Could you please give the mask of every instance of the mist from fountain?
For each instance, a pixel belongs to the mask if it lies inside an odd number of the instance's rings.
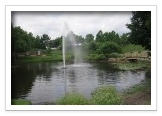
[[[76,64],[79,62],[77,61],[82,61],[82,52],[80,46],[81,44],[76,42],[76,37],[75,35],[70,29],[66,22],[64,24],[63,33],[62,46],[63,62],[63,68],[66,68],[66,54],[67,52],[71,52],[73,54],[74,58],[74,64]]]

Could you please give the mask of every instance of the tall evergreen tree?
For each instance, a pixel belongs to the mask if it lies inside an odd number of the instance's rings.
[[[130,41],[135,44],[139,44],[146,48],[146,49],[151,50],[151,11],[134,11],[133,13],[132,11],[133,17],[131,19],[131,24],[127,24],[127,27],[131,30],[130,35]]]

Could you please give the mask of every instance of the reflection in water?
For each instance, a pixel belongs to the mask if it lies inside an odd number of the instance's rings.
[[[61,97],[63,97],[67,92],[71,91],[75,91],[80,93],[84,95],[85,97],[90,98],[91,96],[91,92],[93,91],[99,86],[105,85],[110,86],[114,86],[119,91],[121,91],[135,84],[137,84],[144,80],[145,75],[145,71],[116,71],[111,64],[105,63],[84,63],[67,65],[67,69],[62,69],[62,63],[37,63],[29,64],[31,63],[27,64],[20,64],[16,67],[12,67],[12,94],[12,99],[26,99],[30,100],[33,104],[35,104],[43,102],[54,102]]]

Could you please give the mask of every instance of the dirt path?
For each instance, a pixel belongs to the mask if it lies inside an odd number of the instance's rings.
[[[144,91],[146,92],[141,92],[133,94],[131,94],[123,96],[124,100],[124,104],[127,105],[150,105],[151,103],[151,91]]]

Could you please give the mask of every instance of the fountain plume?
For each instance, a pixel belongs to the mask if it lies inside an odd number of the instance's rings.
[[[76,42],[76,36],[70,29],[66,22],[64,22],[63,34],[62,45],[63,62],[63,68],[66,68],[66,62],[65,64],[66,60],[66,55],[67,51],[72,52],[72,53],[74,56],[74,64],[75,64],[79,61],[81,61],[82,57],[82,52],[80,47],[81,43]]]

